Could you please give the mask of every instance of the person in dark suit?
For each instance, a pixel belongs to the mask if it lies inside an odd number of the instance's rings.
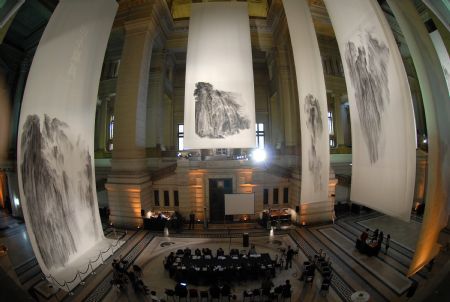
[[[294,254],[294,250],[290,247],[292,246],[288,246],[288,249],[286,253],[286,262],[285,269],[287,270],[289,265],[289,268],[292,268],[292,259]]]
[[[195,227],[195,214],[192,210],[189,215],[189,229],[194,229]]]
[[[368,238],[369,234],[368,236],[369,229],[367,228],[365,231],[364,230],[360,236],[360,238],[363,244],[365,243]]]
[[[385,255],[386,255],[388,250],[390,246],[390,234],[388,234],[386,239],[385,248]]]
[[[282,292],[282,296],[285,297],[286,297],[290,296],[291,292],[291,287],[290,280],[286,280],[284,286],[283,284]]]

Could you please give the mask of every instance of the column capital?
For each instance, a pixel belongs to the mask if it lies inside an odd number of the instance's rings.
[[[147,17],[145,18],[137,19],[124,22],[123,26],[124,26],[126,36],[127,35],[132,35],[145,33],[149,33],[153,34],[156,32],[157,28],[154,19],[151,17]]]

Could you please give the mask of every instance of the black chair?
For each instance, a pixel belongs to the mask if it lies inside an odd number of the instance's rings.
[[[314,273],[310,273],[308,272],[305,278],[305,284],[310,283],[311,288],[313,283],[314,277]]]
[[[276,295],[269,290],[263,290],[261,291],[262,297],[262,301],[272,301],[273,299],[277,299]]]
[[[255,298],[258,298],[258,302],[260,300],[261,294],[261,290],[259,289],[254,289],[253,291],[252,289],[253,298],[253,302]]]
[[[217,300],[219,302],[221,300],[220,291],[219,293],[215,292],[211,293],[210,294],[210,300],[211,302]]]
[[[194,300],[192,299],[196,299],[197,302],[199,299],[199,293],[197,289],[189,289],[189,300],[192,301]]]
[[[325,296],[327,292],[328,294],[330,283],[325,281],[323,281],[319,293],[320,294],[324,296]]]
[[[182,301],[181,300],[183,297],[185,301],[188,301],[188,292],[186,291],[187,292],[178,293],[174,294],[178,297],[178,301]]]
[[[231,290],[229,286],[228,285],[224,285],[221,290],[221,294],[222,298],[227,299],[229,300],[227,301],[230,301],[232,296],[231,294]]]
[[[175,300],[175,291],[171,289],[165,289],[166,299],[167,302],[170,296],[174,302]]]
[[[274,288],[274,292],[272,294],[272,300],[276,300],[278,301],[282,294],[283,290],[283,285],[279,285]]]
[[[253,299],[253,293],[251,292],[246,291],[248,290],[244,290],[243,295],[243,301],[247,301],[246,300],[247,297],[250,301],[251,300]]]
[[[292,294],[292,290],[286,291],[286,290],[282,292],[282,295],[283,301],[286,301],[288,298],[290,302],[291,300]]]
[[[208,291],[200,291],[200,301],[203,301],[203,299],[206,299],[206,301],[209,301],[209,295]]]

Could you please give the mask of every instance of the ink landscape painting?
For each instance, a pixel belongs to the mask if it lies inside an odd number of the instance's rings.
[[[195,100],[195,133],[200,137],[207,137],[213,139],[220,139],[237,134],[242,130],[250,129],[250,121],[242,111],[242,99],[241,94],[214,89],[213,85],[207,82],[196,82],[194,94]]]
[[[356,36],[360,39],[349,40],[345,46],[345,61],[348,68],[352,86],[354,90],[357,112],[361,128],[363,138],[365,142],[371,163],[377,162],[382,155],[382,142],[386,129],[383,129],[384,119],[386,108],[390,101],[388,66],[390,53],[389,48],[374,35],[367,31],[362,31]]]
[[[308,170],[313,174],[314,191],[318,191],[322,189],[322,179],[321,175],[322,165],[322,161],[319,156],[317,150],[319,142],[323,132],[323,121],[321,117],[321,111],[319,100],[312,95],[313,94],[309,94],[305,97],[304,110],[307,117],[306,124],[308,129],[310,133],[310,139],[311,143],[310,148],[308,151]]]
[[[20,165],[24,196],[26,197],[29,218],[27,228],[32,228],[41,257],[48,269],[54,269],[66,266],[70,260],[104,238],[103,237],[93,182],[92,162],[87,143],[81,137],[73,135],[69,126],[62,120],[45,115],[42,119],[37,115],[28,115],[24,122],[21,139],[21,158]]]

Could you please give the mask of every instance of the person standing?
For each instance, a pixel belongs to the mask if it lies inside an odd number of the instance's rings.
[[[195,227],[195,214],[192,210],[189,215],[189,229],[192,229],[190,228],[194,229]]]
[[[285,269],[287,270],[289,265],[289,268],[292,268],[292,259],[294,254],[294,250],[290,247],[292,246],[288,246],[288,249],[286,253],[286,262]]]
[[[385,249],[385,255],[386,255],[388,250],[390,246],[390,234],[388,234],[386,238]]]
[[[383,231],[380,231],[379,235],[378,236],[378,242],[381,247],[381,243],[382,244],[384,239],[384,235]]]
[[[361,236],[360,234],[360,240],[363,242],[361,243],[365,243],[369,236],[368,231],[369,233],[369,229],[367,227],[366,230],[362,232]]]

